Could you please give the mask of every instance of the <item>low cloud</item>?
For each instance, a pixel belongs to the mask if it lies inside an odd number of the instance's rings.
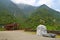
[[[34,6],[39,6],[45,4],[51,8],[56,10],[59,11],[60,9],[60,0],[12,0],[13,2],[18,4],[21,3],[22,3]]]
[[[36,0],[12,0],[13,2],[18,4],[21,3],[32,5],[34,5],[35,1]]]

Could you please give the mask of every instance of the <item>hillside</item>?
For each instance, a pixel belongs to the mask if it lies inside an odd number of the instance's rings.
[[[21,23],[24,20],[25,16],[24,13],[21,11],[21,9],[17,7],[17,5],[12,2],[11,0],[0,0],[0,16],[2,14],[2,17],[3,17],[3,14],[5,14],[7,12],[7,16],[9,14],[13,16],[16,18],[17,22]],[[4,13],[3,13],[4,12]],[[6,16],[5,17],[6,17]]]
[[[46,25],[48,30],[60,30],[59,27],[60,29],[60,12],[58,12],[50,8],[44,4],[45,5],[42,5],[36,9],[36,11],[32,13],[32,14],[28,20],[26,21],[30,28],[36,29],[36,28],[39,24],[43,24]]]
[[[35,11],[35,10],[37,7],[26,4],[22,4],[21,2],[21,4],[17,4],[17,5],[24,13],[26,17],[30,16],[33,11]]]

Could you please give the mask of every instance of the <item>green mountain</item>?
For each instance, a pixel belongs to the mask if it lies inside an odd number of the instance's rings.
[[[35,10],[37,7],[26,4],[22,4],[21,2],[21,4],[17,4],[17,5],[24,13],[26,17],[30,16],[33,11],[35,11]]]
[[[15,22],[20,23],[20,28],[22,29],[27,28],[31,29],[36,30],[36,27],[41,24],[42,24],[46,25],[48,30],[60,30],[60,12],[54,10],[45,5],[46,4],[39,6],[41,7],[36,7],[24,4],[18,4],[18,6],[15,4],[10,0],[0,0],[0,25],[2,25]],[[28,18],[25,17],[30,17]]]
[[[36,11],[32,13],[32,14],[28,20],[26,21],[29,27],[35,29],[36,29],[36,28],[39,24],[43,24],[46,25],[48,30],[60,30],[59,27],[60,29],[60,12],[54,10],[50,8],[44,4],[45,5],[42,5],[36,9]]]
[[[24,21],[25,16],[24,13],[21,11],[21,9],[17,7],[18,6],[11,1],[11,0],[0,0],[0,15],[1,15],[1,17],[5,17],[6,19],[3,19],[7,21],[7,19],[9,19],[9,17],[6,17],[10,15],[12,15],[12,16],[10,16],[11,17],[13,16],[13,18],[15,18],[17,20],[17,22],[21,23],[22,21]],[[3,20],[2,18],[0,18],[1,20]],[[8,15],[6,16],[6,15]],[[12,19],[11,20],[12,20]],[[10,21],[10,20],[9,20]],[[1,23],[1,22],[0,22]]]

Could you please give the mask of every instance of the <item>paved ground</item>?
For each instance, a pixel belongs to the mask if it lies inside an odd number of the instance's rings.
[[[19,30],[21,31],[0,31],[0,40],[60,40],[60,38],[53,38],[43,37],[37,36],[37,35],[26,32]]]

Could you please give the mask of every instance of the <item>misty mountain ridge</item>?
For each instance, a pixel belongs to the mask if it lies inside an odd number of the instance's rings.
[[[26,4],[24,4],[20,3],[22,4],[17,4],[19,8],[23,11],[26,16],[28,17],[28,14],[30,16],[32,12],[34,12],[37,8],[41,7],[42,8],[50,9],[56,11],[57,12],[59,12],[51,8],[44,4],[37,7]]]
[[[37,7],[31,5],[25,4],[24,4],[20,3],[22,4],[17,4],[17,5],[24,13],[27,17],[34,11],[35,11],[35,10]]]

